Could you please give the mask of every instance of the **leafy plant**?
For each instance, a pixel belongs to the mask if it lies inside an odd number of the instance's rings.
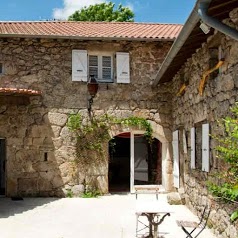
[[[112,126],[115,125],[128,126],[132,126],[140,128],[145,130],[145,136],[150,143],[152,142],[152,128],[150,124],[146,119],[138,117],[119,118],[115,118],[106,114],[99,116],[95,116],[90,119],[88,118],[82,118],[81,114],[73,114],[69,116],[67,125],[70,130],[77,134],[77,156],[78,162],[85,164],[98,163],[105,161],[107,154],[108,146],[108,142],[111,138],[109,133]],[[111,147],[115,146],[115,140],[110,143]]]
[[[68,190],[66,194],[66,197],[71,198],[73,198],[73,192],[70,190]]]
[[[137,117],[131,116],[133,117],[130,117],[121,119],[120,118],[118,122],[124,125],[131,126],[141,127],[142,128],[146,130],[144,131],[146,131],[144,135],[145,135],[146,139],[150,142],[152,142],[152,131],[153,133],[151,125],[147,120],[143,118]]]
[[[232,185],[228,183],[223,183],[225,184],[219,185],[220,186],[211,183],[209,184],[208,182],[209,191],[214,195],[218,197],[220,197],[226,201],[237,201],[238,199],[238,189],[236,188]]]
[[[238,219],[238,210],[237,210],[233,212],[230,218],[231,218],[232,223],[233,222]]]
[[[91,190],[93,191],[86,191],[82,194],[82,198],[96,198],[102,194],[100,192],[96,190]]]
[[[238,104],[237,102],[233,108],[231,108],[232,116],[228,116],[222,120],[219,124],[224,130],[224,135],[220,137],[216,136],[212,137],[219,142],[219,146],[216,147],[217,153],[218,153],[217,157],[225,162],[227,168],[215,175],[222,181],[222,184],[217,184],[210,182],[208,184],[208,188],[211,193],[216,196],[219,197],[228,202],[233,201],[238,201]],[[232,222],[238,218],[238,211],[235,211],[231,216]]]

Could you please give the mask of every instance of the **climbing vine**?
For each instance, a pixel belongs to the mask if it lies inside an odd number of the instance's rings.
[[[151,144],[152,140],[152,128],[150,124],[146,119],[139,117],[116,118],[108,115],[109,114],[104,114],[100,116],[94,116],[91,118],[83,118],[81,114],[79,113],[70,115],[68,121],[67,125],[70,130],[76,134],[77,138],[77,161],[84,164],[99,163],[106,160],[107,151],[106,153],[108,141],[111,139],[110,134],[110,129],[114,126],[118,125],[124,127],[132,126],[136,128],[145,130],[145,137]],[[110,143],[113,147],[114,142]]]
[[[227,169],[225,169],[221,172],[214,175],[219,178],[222,182],[221,184],[217,184],[210,182],[208,184],[208,188],[212,194],[223,199],[224,201],[229,202],[238,202],[238,103],[236,103],[235,107],[232,108],[231,111],[233,115],[225,118],[220,121],[219,124],[224,130],[224,135],[220,137],[213,137],[220,144],[216,148],[217,153],[217,157],[225,162]],[[238,210],[232,214],[231,218],[232,222],[238,218]]]

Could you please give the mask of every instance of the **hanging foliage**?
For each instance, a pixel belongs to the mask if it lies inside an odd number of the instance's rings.
[[[238,103],[236,103],[235,107],[232,108],[231,111],[233,114],[232,116],[224,118],[219,124],[224,130],[224,135],[220,137],[212,137],[219,142],[219,146],[215,147],[218,153],[217,157],[225,162],[227,169],[215,175],[218,179],[219,177],[221,182],[222,180],[222,184],[217,184],[210,182],[208,184],[208,188],[212,194],[223,199],[224,201],[229,202],[238,202]],[[238,218],[238,211],[236,211],[232,214],[231,218],[232,222]]]
[[[107,154],[108,146],[108,142],[111,138],[109,133],[112,126],[115,125],[119,125],[123,127],[131,127],[140,129],[145,130],[145,137],[151,144],[152,140],[152,128],[150,124],[146,119],[138,117],[118,118],[113,117],[106,114],[99,116],[94,116],[91,118],[83,118],[81,114],[73,114],[69,116],[67,125],[70,130],[76,134],[77,138],[77,161],[84,164],[99,163],[105,161]]]

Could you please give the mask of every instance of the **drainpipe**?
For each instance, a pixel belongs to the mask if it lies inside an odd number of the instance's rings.
[[[227,35],[235,40],[237,40],[238,42],[238,31],[233,28],[232,28],[218,20],[208,15],[207,14],[208,9],[210,1],[206,1],[202,2],[199,4],[198,13],[202,21],[209,26],[221,32],[226,35]]]

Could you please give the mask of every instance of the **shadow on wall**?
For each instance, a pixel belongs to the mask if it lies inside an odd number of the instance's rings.
[[[70,158],[70,151],[68,148],[66,123],[67,121],[67,115],[58,113],[50,113],[47,108],[43,105],[41,97],[30,97],[30,104],[15,103],[13,104],[5,102],[5,104],[0,106],[0,137],[6,139],[6,196],[10,197],[17,196],[31,196],[64,197],[67,192],[63,191],[64,185],[73,181],[74,170]]]

